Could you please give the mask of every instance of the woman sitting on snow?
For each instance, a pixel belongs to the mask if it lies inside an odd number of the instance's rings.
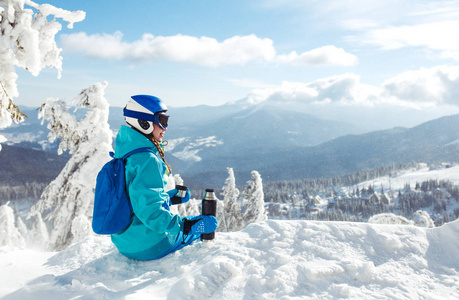
[[[129,227],[121,233],[111,234],[112,241],[121,253],[127,257],[138,260],[147,260],[158,259],[189,244],[200,237],[202,233],[214,232],[218,225],[215,217],[202,215],[182,217],[171,213],[169,209],[170,205],[185,203],[190,199],[190,193],[187,189],[186,196],[178,197],[176,189],[166,192],[165,189],[167,178],[171,173],[171,168],[165,161],[162,140],[167,129],[169,116],[165,114],[167,107],[158,97],[144,95],[138,95],[131,97],[124,110],[124,115],[127,123],[131,127],[121,126],[116,138],[115,147],[115,158],[120,158],[132,150],[140,148],[151,147],[155,152],[140,152],[133,154],[126,159],[125,169],[126,187],[133,209],[134,216]]]

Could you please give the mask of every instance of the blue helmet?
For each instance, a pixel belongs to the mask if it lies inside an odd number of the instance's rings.
[[[167,127],[167,117],[165,124],[158,121],[158,113],[167,111],[167,107],[164,102],[160,99],[154,96],[146,95],[136,95],[131,97],[123,111],[123,115],[124,115],[127,123],[144,134],[148,135],[152,133],[154,128],[153,123],[157,123],[160,127],[165,128]]]

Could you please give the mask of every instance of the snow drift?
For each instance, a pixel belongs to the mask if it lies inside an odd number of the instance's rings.
[[[370,299],[448,299],[459,298],[459,220],[449,223],[437,228],[424,228],[411,225],[391,225],[359,223],[305,221],[269,221],[249,225],[241,232],[219,233],[213,242],[198,242],[158,261],[140,262],[125,258],[113,247],[108,237],[90,236],[59,253],[41,252],[25,249],[20,250],[7,247],[0,248],[0,295],[4,299],[121,299],[305,299],[333,299],[337,298]]]

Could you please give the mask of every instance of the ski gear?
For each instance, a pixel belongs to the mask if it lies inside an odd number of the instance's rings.
[[[113,159],[105,164],[98,174],[96,182],[93,213],[92,227],[94,232],[98,234],[114,234],[122,231],[131,224],[132,212],[132,207],[128,196],[126,192],[125,173],[125,161],[127,157],[136,153],[148,151],[153,152],[153,148],[138,148],[129,152],[120,158],[114,158],[114,153],[110,151],[110,155]]]
[[[187,235],[190,233],[194,235],[197,235],[205,233],[210,233],[216,230],[218,226],[218,221],[214,216],[202,215],[195,216],[190,216],[184,217],[183,230],[183,235]]]
[[[174,244],[168,251],[156,257],[152,258],[153,259],[159,259],[171,253],[181,249],[190,244],[201,237],[198,235],[189,234],[185,237],[182,232],[180,232],[175,243]]]
[[[154,128],[152,123],[155,123],[163,129],[166,129],[168,125],[168,120],[169,116],[158,113],[167,111],[167,107],[163,101],[155,96],[145,95],[136,95],[131,97],[123,111],[123,115],[124,115],[127,123],[143,134],[148,135],[152,133]]]
[[[185,203],[189,201],[191,195],[188,189],[187,188],[186,193],[184,197],[180,197],[177,189],[174,189],[167,192],[169,194],[170,198],[170,205],[184,204]]]
[[[168,120],[170,116],[169,115],[161,114],[155,114],[153,119],[153,123],[158,125],[161,129],[166,129],[168,126]]]
[[[122,232],[111,235],[112,241],[121,253],[127,257],[139,260],[151,260],[169,251],[179,238],[183,225],[183,219],[178,215],[172,214],[164,204],[169,202],[170,198],[164,189],[167,183],[168,171],[166,165],[161,158],[157,148],[152,145],[152,141],[134,129],[126,126],[121,126],[115,141],[115,157],[121,157],[134,149],[145,147],[152,147],[154,153],[148,152],[137,153],[127,158],[125,166],[126,188],[132,204],[134,215],[130,226]]]

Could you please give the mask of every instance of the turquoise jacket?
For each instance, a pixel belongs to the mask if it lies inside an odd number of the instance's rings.
[[[162,160],[154,144],[142,134],[127,126],[121,126],[115,141],[115,158],[119,158],[136,148],[151,147],[156,153],[142,152],[127,157],[125,166],[126,186],[132,204],[134,215],[131,225],[123,232],[111,235],[111,240],[122,254],[130,258],[140,260],[150,260],[160,257],[170,250],[180,235],[183,219],[178,215],[172,214],[169,210],[169,197],[165,190],[169,174],[165,164]]]

